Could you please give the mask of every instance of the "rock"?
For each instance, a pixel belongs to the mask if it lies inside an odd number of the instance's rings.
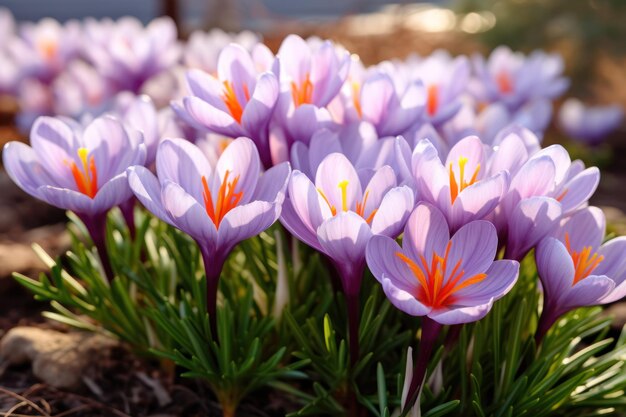
[[[90,365],[96,363],[106,356],[112,348],[118,346],[119,342],[98,334],[83,332],[66,333],[34,327],[17,327],[10,330],[0,342],[0,358],[10,364],[21,364],[31,362],[34,375],[53,387],[64,389],[75,389],[81,385],[83,376]]]
[[[23,272],[31,270],[45,270],[45,265],[37,256],[30,246],[13,242],[8,242],[4,243],[0,243],[0,277],[8,277],[14,272]]]
[[[626,325],[626,301],[622,301],[613,304],[607,307],[603,314],[613,317],[613,320],[611,324],[613,328],[619,331]]]

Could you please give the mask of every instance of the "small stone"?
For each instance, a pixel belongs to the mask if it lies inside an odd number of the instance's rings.
[[[46,268],[44,264],[37,256],[29,245],[13,242],[0,243],[0,277],[8,277],[14,272],[23,272],[35,270],[45,270]]]
[[[83,376],[91,364],[95,363],[106,356],[111,348],[118,346],[119,342],[98,334],[83,332],[76,332],[66,333],[34,327],[17,327],[10,330],[0,342],[0,358],[10,364],[21,364],[31,362],[34,375],[51,386],[62,389],[75,389],[81,385]]]

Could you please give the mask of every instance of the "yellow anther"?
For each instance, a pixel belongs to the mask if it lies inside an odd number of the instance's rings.
[[[344,212],[349,210],[347,202],[347,188],[349,181],[347,180],[343,180],[345,181],[341,181],[338,185],[341,190],[342,198],[342,209]]]

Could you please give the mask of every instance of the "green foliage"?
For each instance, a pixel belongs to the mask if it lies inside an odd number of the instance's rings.
[[[85,330],[106,332],[123,340],[140,353],[180,366],[183,376],[204,381],[211,388],[228,417],[247,396],[258,389],[280,391],[293,405],[287,412],[292,416],[357,415],[360,410],[371,416],[389,417],[400,409],[408,347],[419,345],[420,320],[397,311],[386,299],[378,283],[369,275],[364,276],[360,312],[360,357],[352,367],[348,353],[345,299],[332,288],[331,272],[320,255],[289,238],[278,225],[262,235],[242,243],[228,258],[221,279],[216,335],[211,334],[207,313],[205,280],[199,250],[188,236],[137,210],[137,238],[132,240],[118,211],[110,214],[107,230],[108,247],[116,277],[110,284],[103,277],[96,252],[85,238],[84,226],[72,215],[69,227],[73,249],[55,262],[39,248],[35,249],[52,269],[35,280],[16,273],[15,278],[39,299],[50,301],[52,311],[44,314],[51,318]],[[626,415],[626,331],[609,338],[611,320],[603,315],[600,308],[578,309],[561,318],[537,347],[534,336],[542,301],[531,256],[523,262],[519,281],[510,293],[496,303],[487,317],[476,323],[444,331],[432,358],[420,402],[422,416],[482,416],[486,417]]]

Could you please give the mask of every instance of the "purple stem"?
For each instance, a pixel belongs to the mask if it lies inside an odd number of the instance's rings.
[[[406,416],[415,403],[421,390],[429,361],[438,336],[443,326],[426,316],[422,316],[422,333],[417,360],[415,363],[413,375],[407,397],[407,401],[400,417]]]
[[[134,209],[137,201],[135,197],[133,197],[128,200],[120,204],[119,206],[128,228],[130,233],[131,238],[134,242],[136,235],[136,226],[134,213]]]
[[[445,339],[444,344],[446,351],[451,351],[454,346],[457,342],[460,336],[461,331],[464,325],[465,324],[450,325],[447,335]]]
[[[86,227],[96,248],[107,279],[110,283],[114,276],[110,261],[106,247],[106,230],[107,212],[91,215],[79,215]]]
[[[350,353],[350,362],[352,367],[354,367],[359,357],[359,310],[360,304],[358,291],[357,293],[346,294],[346,299],[348,314],[349,349]]]
[[[225,261],[224,257],[212,251],[201,250],[205,271],[207,290],[207,297],[206,301],[209,318],[211,335],[215,341],[218,341],[217,326],[217,298],[219,282],[220,277],[223,267]]]
[[[560,316],[561,314],[557,311],[555,307],[551,306],[550,304],[546,304],[540,318],[535,336],[536,347],[540,345],[544,337],[548,331],[553,325]]]

